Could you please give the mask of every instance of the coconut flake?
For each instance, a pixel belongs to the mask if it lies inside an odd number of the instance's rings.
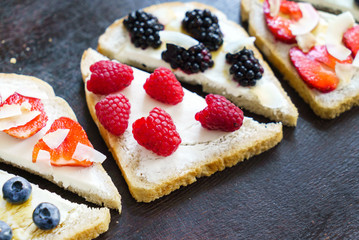
[[[7,98],[13,94],[14,94],[14,90],[9,88],[2,88],[4,89],[0,89],[0,91],[1,101],[5,101]]]
[[[24,125],[35,118],[36,117],[42,113],[39,111],[30,111],[32,112],[27,112],[20,114],[22,115],[7,118],[1,119],[0,120],[0,131],[1,131],[15,127],[21,126]]]
[[[352,64],[348,64],[336,63],[335,68],[335,72],[337,76],[340,80],[338,87],[347,85],[348,84],[349,84],[356,70],[354,66]]]
[[[300,9],[302,13],[302,18],[295,22],[291,24],[289,28],[291,31],[293,35],[301,35],[306,34],[310,32],[318,25],[320,18],[318,13],[311,4],[307,3],[298,3]]]
[[[330,24],[330,28],[328,28],[326,36],[326,44],[329,54],[341,61],[346,59],[347,58],[348,58],[351,53],[351,51],[343,45],[342,40],[344,34],[347,30],[353,26],[355,22],[353,17],[351,13],[347,12],[345,12],[335,17],[333,21],[328,24]]]
[[[296,38],[298,45],[302,50],[303,52],[307,52],[316,44],[316,40],[315,36],[311,33],[310,32],[305,34],[299,35],[297,35]]]
[[[195,39],[185,34],[179,32],[171,31],[161,31],[159,32],[160,38],[161,40],[167,43],[171,43],[182,47],[186,49],[190,48],[192,46],[199,44],[199,42]]]
[[[22,88],[17,88],[15,92],[22,95],[22,96],[34,98],[43,99],[48,98],[47,94],[43,91],[37,90],[39,89],[29,88],[24,87]]]
[[[93,148],[81,143],[78,143],[76,147],[75,151],[72,157],[72,158],[77,160],[80,161],[85,161],[97,162],[102,163],[106,158],[106,156]]]
[[[233,54],[234,53],[246,46],[251,45],[253,45],[256,39],[255,37],[248,37],[243,39],[239,39],[230,43],[225,46],[226,51]]]
[[[355,58],[354,59],[352,63],[353,66],[358,67],[359,67],[359,54],[357,53]]]
[[[281,0],[269,0],[270,8],[270,16],[273,17],[277,16],[278,15],[280,10]]]
[[[60,146],[67,136],[70,130],[68,129],[57,129],[56,131],[48,133],[42,138],[46,145],[52,149],[55,149]]]
[[[51,163],[51,156],[49,152],[44,150],[39,150],[36,161],[36,163],[38,167],[41,172],[52,172],[53,170]]]
[[[22,106],[18,104],[14,104],[8,105],[9,104],[4,104],[0,109],[0,119],[8,118],[11,117],[18,116],[22,114],[21,107]]]

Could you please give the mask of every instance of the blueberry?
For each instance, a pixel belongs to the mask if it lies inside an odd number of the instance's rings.
[[[45,230],[49,230],[54,228],[59,224],[60,220],[60,213],[58,208],[54,205],[50,203],[44,202],[38,205],[35,209],[32,217],[34,222],[39,229]]]
[[[12,231],[10,226],[6,223],[0,220],[0,240],[10,240],[12,237]]]
[[[21,204],[28,200],[30,196],[32,189],[31,184],[25,179],[21,177],[14,177],[5,182],[2,189],[3,193],[3,198],[10,203],[15,204]]]

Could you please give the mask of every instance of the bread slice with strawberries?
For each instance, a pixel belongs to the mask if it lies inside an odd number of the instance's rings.
[[[56,194],[40,188],[35,184],[30,183],[24,178],[10,174],[4,171],[0,170],[0,185],[2,189],[0,193],[0,239],[16,239],[20,240],[25,239],[59,239],[92,239],[107,231],[109,227],[110,219],[110,211],[106,208],[90,208],[83,204],[74,203],[64,199],[60,196]]]
[[[41,80],[34,77],[14,74],[2,74],[0,76],[0,94],[1,98],[0,105],[0,161],[10,164],[41,176],[50,181],[83,197],[90,202],[121,210],[121,198],[117,189],[100,163],[107,157],[94,149],[87,137],[86,133],[77,121],[74,112],[65,100],[56,96],[51,86]]]
[[[241,26],[231,21],[220,11],[210,6],[195,2],[184,3],[176,2],[170,2],[151,6],[138,11],[134,11],[127,16],[114,22],[98,40],[98,51],[108,57],[147,71],[152,71],[158,67],[170,68],[179,80],[188,83],[201,85],[205,92],[223,95],[237,105],[257,114],[263,115],[274,121],[279,121],[288,126],[295,126],[298,118],[297,110],[275,76],[254,45],[255,38],[250,38]]]
[[[319,10],[335,14],[339,14],[346,11],[350,11],[353,15],[357,22],[358,20],[359,22],[359,1],[355,0],[324,0],[326,1],[320,0],[306,0],[304,1],[312,4],[313,4],[314,7]],[[241,0],[241,17],[243,21],[247,21],[248,19],[248,15],[252,0]],[[299,1],[295,0],[297,2],[305,2],[303,1]]]
[[[210,94],[204,99],[196,94],[182,88],[173,74],[169,69],[163,68],[156,69],[151,75],[138,69],[113,61],[92,49],[84,51],[81,62],[81,70],[85,86],[87,104],[92,117],[99,129],[101,134],[123,174],[132,195],[139,202],[149,202],[168,194],[177,189],[195,182],[198,177],[209,176],[216,172],[270,149],[280,142],[282,138],[282,123],[262,124],[243,116],[243,112],[237,107],[221,96]]]
[[[267,0],[263,1],[255,0],[242,5],[242,13],[249,16],[248,21],[249,32],[257,39],[256,44],[290,84],[309,105],[318,116],[325,119],[331,119],[352,108],[359,105],[359,59],[356,54],[359,47],[359,27],[355,22],[353,16],[348,12],[336,15],[316,10],[311,4],[282,0]]]

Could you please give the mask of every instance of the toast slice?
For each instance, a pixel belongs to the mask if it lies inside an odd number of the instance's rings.
[[[359,21],[359,4],[355,3],[355,0],[344,0],[346,1],[338,0],[307,0],[299,2],[307,2],[313,4],[313,5],[316,9],[335,14],[338,14],[347,11],[351,12],[356,20],[357,21]],[[248,14],[250,10],[251,2],[253,0],[241,0],[241,15],[242,21],[246,22],[248,19]]]
[[[243,16],[248,16],[248,23],[249,33],[257,38],[256,45],[276,68],[281,72],[292,87],[296,90],[306,103],[308,103],[316,115],[324,119],[332,119],[355,106],[359,106],[359,72],[357,69],[349,81],[349,84],[343,84],[339,83],[338,87],[332,91],[324,93],[308,86],[302,79],[293,65],[290,58],[289,53],[290,49],[298,45],[296,44],[289,44],[277,41],[268,29],[264,18],[263,9],[263,2],[259,0],[253,1],[242,1],[242,11]],[[320,19],[319,25],[311,32],[317,37],[316,44],[324,44],[321,38],[325,33],[326,26],[330,28],[330,22],[334,20],[335,15],[320,11],[318,11]]]
[[[295,126],[297,121],[298,115],[297,110],[273,73],[258,51],[254,46],[252,40],[241,26],[231,21],[220,11],[210,6],[194,2],[187,3],[173,2],[155,5],[144,9],[145,12],[150,13],[157,17],[164,26],[165,30],[160,32],[167,33],[184,34],[185,32],[181,27],[181,22],[185,15],[186,11],[197,9],[208,9],[218,17],[221,30],[224,36],[223,41],[223,46],[217,50],[212,52],[214,67],[198,73],[188,74],[178,68],[172,70],[180,81],[192,84],[200,84],[205,92],[219,94],[224,96],[229,99],[237,105],[257,114],[263,115],[274,121],[280,121],[284,124],[290,126]],[[160,47],[156,49],[149,47],[145,49],[137,48],[131,43],[129,34],[123,24],[124,17],[114,22],[99,39],[98,44],[98,51],[102,54],[108,57],[144,70],[151,71],[160,66],[171,68],[171,66],[161,58],[161,54],[166,48],[166,43],[173,43],[171,38],[167,39],[161,37],[162,43]],[[226,53],[231,52],[236,52],[244,48],[253,50],[255,56],[259,61],[264,70],[263,77],[257,81],[257,85],[250,87],[243,87],[233,80],[229,72],[230,64],[226,63]],[[174,41],[178,43],[177,37]],[[180,35],[178,39],[182,39]]]
[[[71,108],[65,100],[55,95],[51,86],[45,82],[34,77],[14,74],[6,74],[0,73],[0,94],[4,100],[10,95],[15,92],[28,96],[33,96],[41,99],[48,119],[46,126],[34,135],[25,139],[21,139],[13,137],[0,130],[0,161],[10,164],[28,171],[34,174],[39,175],[48,180],[85,198],[88,201],[109,207],[121,211],[121,199],[120,194],[107,173],[99,162],[94,162],[90,167],[72,166],[60,166],[44,165],[32,162],[32,157],[34,146],[45,135],[56,118],[67,117],[76,121],[76,117]]]
[[[107,231],[109,227],[110,219],[110,213],[108,208],[90,208],[83,204],[79,204],[71,202],[54,193],[41,189],[35,184],[31,184],[32,190],[29,200],[24,203],[19,205],[15,205],[8,203],[3,199],[2,192],[0,192],[0,220],[8,224],[12,228],[13,239],[56,239],[60,240],[69,239],[92,239]],[[48,202],[53,204],[60,210],[60,222],[58,226],[51,230],[41,230],[35,225],[32,219],[32,214],[36,206],[43,202]],[[6,181],[16,176],[0,170],[0,186],[3,186]]]
[[[143,89],[143,85],[149,74],[132,67],[134,73],[134,79],[130,86],[120,92],[128,98],[131,105],[131,112],[128,127],[122,136],[117,137],[106,130],[96,116],[95,104],[105,97],[88,91],[85,86],[87,104],[91,114],[101,134],[123,174],[132,195],[138,202],[149,202],[168,194],[177,189],[195,182],[197,177],[209,176],[218,171],[236,164],[273,147],[282,140],[282,123],[261,124],[251,119],[245,117],[241,128],[233,132],[211,131],[204,128],[194,118],[195,113],[203,109],[206,105],[204,99],[196,94],[184,89],[184,97],[182,102],[175,105],[164,104],[149,97]],[[170,114],[183,141],[174,153],[167,157],[161,157],[139,145],[132,135],[132,122],[141,117],[146,116],[153,107],[160,107]],[[92,49],[88,49],[83,53],[81,64],[81,71],[85,85],[91,74],[89,69],[91,65],[100,60],[107,60],[109,59]]]

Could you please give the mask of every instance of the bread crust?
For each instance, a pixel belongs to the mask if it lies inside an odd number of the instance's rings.
[[[58,185],[75,193],[84,198],[88,201],[97,204],[107,206],[107,207],[117,209],[121,212],[121,197],[118,192],[111,179],[100,163],[94,163],[94,167],[97,174],[101,175],[102,179],[104,179],[103,185],[105,189],[108,189],[112,194],[105,196],[99,193],[91,193],[84,189],[70,185],[66,188],[61,181],[56,181],[52,175],[48,174],[43,174],[30,168],[18,164],[14,162],[10,159],[4,159],[0,158],[0,162],[1,161],[40,176]],[[46,92],[48,99],[42,99],[43,103],[56,107],[57,109],[61,109],[63,115],[77,121],[76,116],[69,104],[63,99],[59,97],[55,96],[53,89],[49,84],[35,77],[23,75],[14,74],[10,74],[0,73],[0,81],[6,81],[10,80],[12,84],[16,84],[16,82],[22,82],[19,84],[25,86],[28,84],[34,84],[39,87],[40,90]]]
[[[255,57],[258,58],[265,71],[275,80],[272,81],[283,97],[288,105],[285,109],[281,108],[270,108],[262,105],[258,99],[249,98],[244,94],[238,95],[234,95],[226,91],[225,86],[212,86],[210,80],[200,82],[204,91],[222,95],[229,99],[237,105],[257,114],[262,115],[274,121],[279,121],[288,126],[296,126],[298,115],[298,111],[286,93],[268,65],[264,60],[260,52],[253,46],[246,46],[254,51]],[[116,59],[122,62],[147,71],[153,71],[157,66],[144,66],[139,58],[135,61],[122,59],[118,52],[121,48],[116,49],[108,47],[101,43],[112,41],[111,36],[117,30],[115,29],[123,28],[123,18],[117,20],[107,28],[105,33],[100,36],[97,51],[111,59]],[[169,2],[150,6],[143,10],[147,12],[152,13],[159,9],[174,9],[185,5],[184,3],[178,2]],[[194,8],[209,9],[218,16],[226,16],[222,12],[213,7],[197,2],[191,2],[185,4],[191,4]],[[226,19],[226,23],[231,25],[237,29],[241,33],[240,35],[246,38],[250,37],[241,26],[230,20]],[[198,84],[198,82],[192,80],[183,75],[179,75],[177,71],[174,72],[179,80],[185,82],[192,84]]]
[[[215,154],[208,158],[205,164],[199,164],[186,170],[178,176],[174,176],[155,184],[139,180],[134,170],[129,168],[124,162],[122,158],[125,154],[131,154],[125,150],[122,144],[123,137],[117,137],[108,132],[100,123],[97,118],[95,110],[95,102],[91,92],[86,90],[86,98],[90,113],[95,122],[98,127],[101,134],[123,174],[129,188],[130,192],[135,199],[140,202],[150,202],[163,196],[168,194],[177,189],[195,182],[197,178],[204,176],[209,176],[216,172],[235,165],[235,164],[267,150],[275,146],[281,141],[283,136],[281,123],[273,124],[261,125],[252,120],[248,120],[249,124],[253,124],[253,129],[259,126],[263,127],[263,138],[259,138],[248,146],[239,146],[230,141],[238,138],[236,135],[231,139],[226,138],[218,140],[218,144],[230,144],[231,146],[229,150],[218,155]],[[89,66],[97,61],[108,59],[91,49],[87,49],[83,54],[81,64],[81,72],[85,83],[90,73]],[[130,161],[141,161],[141,159],[133,159]],[[260,129],[257,133],[262,133]]]
[[[344,112],[349,110],[355,106],[359,106],[359,91],[353,96],[346,96],[344,92],[342,95],[341,100],[333,102],[330,106],[323,101],[316,98],[316,94],[320,95],[325,94],[322,96],[329,93],[321,93],[315,90],[310,89],[301,78],[292,64],[291,64],[288,52],[288,57],[284,58],[279,53],[274,50],[276,45],[284,44],[265,37],[264,36],[263,31],[259,31],[257,23],[265,24],[264,21],[255,21],[254,18],[257,18],[261,15],[263,15],[262,8],[258,7],[260,1],[256,0],[252,2],[246,1],[242,2],[242,12],[247,12],[244,14],[249,16],[248,23],[249,33],[257,38],[256,44],[262,51],[270,61],[283,75],[285,80],[287,80],[291,86],[295,89],[305,102],[309,104],[315,114],[324,119],[331,119],[335,118]],[[269,33],[268,29],[265,30]],[[316,92],[314,95],[313,91]]]

